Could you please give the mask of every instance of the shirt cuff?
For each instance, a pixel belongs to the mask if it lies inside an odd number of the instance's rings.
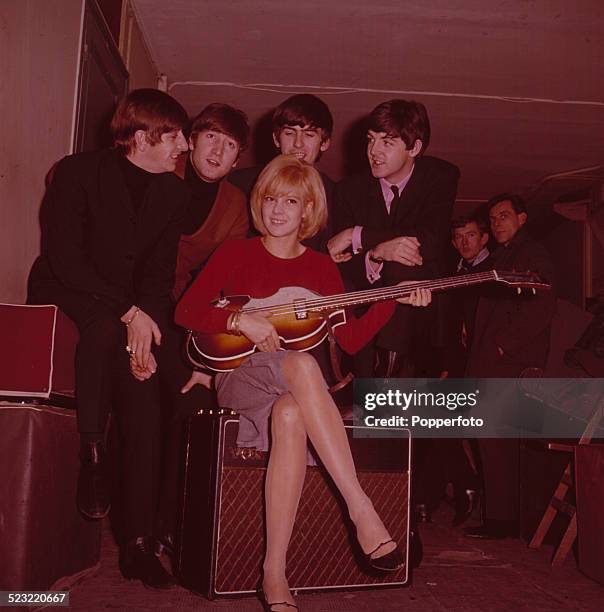
[[[362,230],[362,226],[354,226],[352,236],[352,248],[353,254],[357,254],[362,251],[362,241],[361,236]]]
[[[383,266],[383,262],[378,264],[375,263],[370,260],[370,253],[368,252],[365,256],[365,262],[366,274],[368,281],[372,284],[381,278],[381,273]]]

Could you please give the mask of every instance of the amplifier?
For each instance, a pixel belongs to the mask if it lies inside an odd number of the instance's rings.
[[[49,590],[54,583],[57,591],[64,585],[75,584],[85,571],[98,567],[100,549],[101,525],[100,521],[87,521],[79,513],[76,506],[77,459],[79,444],[75,411],[37,404],[0,402],[0,542],[0,590]]]
[[[3,344],[3,349],[0,355],[0,396],[28,398],[48,398],[57,396],[74,397],[75,379],[74,366],[75,350],[79,335],[75,324],[54,305],[30,305],[0,304],[0,334]]]
[[[264,553],[264,532],[263,493],[267,454],[236,447],[238,416],[220,410],[192,417],[187,430],[185,472],[175,570],[183,586],[210,598],[254,593],[258,587]],[[345,423],[361,484],[406,558],[405,566],[395,573],[374,572],[363,565],[362,554],[342,499],[323,467],[308,467],[300,504],[288,552],[287,574],[291,590],[346,589],[381,586],[402,586],[409,582],[410,441],[407,430],[403,430],[405,438],[358,438],[353,436],[354,425]]]

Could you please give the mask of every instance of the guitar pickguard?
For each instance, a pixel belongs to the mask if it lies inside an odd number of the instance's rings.
[[[308,312],[305,306],[306,301],[322,297],[318,294],[305,288],[294,286],[279,289],[276,293],[266,298],[251,298],[247,304],[243,308],[244,311],[258,308],[269,308],[273,306],[292,303],[294,308],[296,319],[304,319],[308,318]]]

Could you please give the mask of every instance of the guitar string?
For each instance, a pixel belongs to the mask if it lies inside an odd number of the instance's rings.
[[[449,286],[460,286],[492,280],[493,276],[488,273],[479,273],[482,278],[477,278],[478,274],[469,279],[462,277],[458,277],[452,282],[447,279],[421,281],[412,285],[381,288],[340,294],[301,301],[297,306],[294,302],[269,306],[263,306],[247,309],[246,312],[269,311],[273,314],[286,314],[300,310],[303,305],[307,309],[318,309],[338,305],[344,301],[348,305],[352,305],[370,301],[390,299],[412,293],[415,289],[424,287],[434,289],[445,288]]]
[[[370,302],[397,298],[412,293],[415,289],[424,287],[436,290],[465,286],[500,280],[494,270],[481,273],[477,273],[418,282],[412,285],[391,287],[373,290],[366,290],[306,300],[301,300],[299,304],[289,303],[245,309],[246,313],[261,312],[269,312],[273,315],[295,314],[303,310],[319,311],[332,307],[339,307],[352,306]],[[547,284],[539,283],[546,289]],[[537,285],[534,279],[530,284]],[[521,273],[516,273],[517,277]],[[502,273],[498,273],[500,277]]]
[[[301,310],[319,310],[340,305],[349,306],[361,304],[365,302],[392,299],[410,294],[418,288],[428,288],[435,290],[458,286],[465,286],[481,283],[498,278],[493,271],[423,281],[406,286],[398,286],[353,292],[305,300],[301,300],[299,304],[292,302],[268,306],[261,306],[245,309],[245,313],[269,312],[273,315],[297,313]],[[346,304],[340,304],[343,300]]]

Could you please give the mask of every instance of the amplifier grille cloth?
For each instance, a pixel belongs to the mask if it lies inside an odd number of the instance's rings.
[[[308,468],[299,509],[288,553],[288,577],[291,588],[355,585],[406,582],[406,567],[395,574],[369,574],[367,569],[362,569],[357,561],[360,551],[352,530],[347,528],[342,518],[342,504],[317,468]],[[222,503],[218,533],[215,591],[221,593],[255,590],[259,579],[264,549],[263,502],[263,482],[265,471],[259,468],[239,468],[229,467],[222,471]],[[394,538],[403,550],[407,541],[408,473],[359,472],[359,480]],[[351,525],[347,517],[346,524]]]

